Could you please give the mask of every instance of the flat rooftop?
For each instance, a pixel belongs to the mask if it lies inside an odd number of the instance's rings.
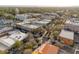
[[[36,25],[30,24],[26,24],[22,25],[22,26],[29,29],[36,29],[40,27],[40,25]]]
[[[18,28],[19,27],[24,29],[28,29],[26,30],[31,29],[35,29],[40,28],[40,27],[45,25],[51,22],[51,20],[45,19],[35,19],[30,21],[30,19],[26,20],[22,22],[16,24]]]
[[[16,42],[7,36],[3,36],[5,37],[0,38],[0,43],[1,43],[7,46],[8,47],[12,46],[12,45]]]
[[[60,34],[58,35],[61,37],[69,39],[74,40],[74,32],[69,31],[65,30],[61,30]]]
[[[28,34],[26,34],[21,32],[17,32],[12,34],[8,37],[16,41],[17,40],[21,41],[22,40],[28,37]]]
[[[39,21],[37,20],[38,21],[33,21],[33,23],[40,24],[41,25],[45,25],[51,22],[51,20],[45,19]]]
[[[26,33],[26,34],[21,32],[18,30],[13,30],[8,32],[9,35],[5,35],[1,37],[0,38],[0,50],[4,51],[5,50],[11,48],[11,47],[16,41],[17,40],[21,41],[22,40],[28,37],[28,33]]]
[[[1,29],[0,28],[0,33],[2,33],[8,31],[13,30],[13,27],[5,27]]]

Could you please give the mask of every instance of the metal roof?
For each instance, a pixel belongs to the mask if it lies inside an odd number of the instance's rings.
[[[16,41],[17,40],[21,41],[22,40],[26,38],[27,36],[28,38],[28,34],[23,33],[18,30],[13,30],[15,31],[10,31],[9,34],[11,35],[6,35],[2,37],[0,37],[0,50],[4,51],[5,50],[11,48],[11,47]]]
[[[34,29],[40,28],[40,27],[45,25],[51,22],[51,20],[45,19],[41,20],[43,19],[37,19],[39,18],[35,19],[36,18],[32,19],[29,19],[27,20],[16,24],[17,26],[18,27],[29,30]]]
[[[0,50],[3,51],[7,50],[8,48],[8,47],[1,43],[0,44]]]
[[[10,47],[16,42],[10,38],[6,36],[5,36],[1,38],[0,39],[0,43],[4,44],[5,46]]]
[[[24,27],[30,29],[36,29],[40,27],[40,25],[35,25],[31,24],[27,24],[25,25],[21,25]]]
[[[13,23],[13,20],[9,19],[1,19],[0,21],[0,25],[1,24]]]
[[[61,30],[61,34],[60,32],[59,36],[69,39],[74,40],[74,32],[69,31],[65,30]]]
[[[15,29],[13,30],[8,32],[9,35],[10,33],[10,35],[21,31],[19,30]]]
[[[1,29],[0,32],[1,33],[12,30],[14,28],[12,27],[5,27]]]
[[[51,22],[51,20],[45,19],[39,21],[37,20],[38,21],[33,21],[33,23],[45,25]]]
[[[9,36],[10,38],[16,41],[17,40],[19,40],[20,41],[24,39],[29,35],[21,32],[15,32],[17,33],[13,33],[13,34]]]

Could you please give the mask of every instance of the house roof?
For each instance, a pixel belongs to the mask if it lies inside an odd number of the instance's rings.
[[[44,54],[57,54],[59,50],[60,49],[56,46],[50,44],[46,42],[47,43],[42,44],[40,47],[35,50],[35,52],[38,52]]]
[[[64,38],[65,38],[69,39],[74,40],[74,32],[65,30],[61,30],[61,33],[58,35],[60,36]]]

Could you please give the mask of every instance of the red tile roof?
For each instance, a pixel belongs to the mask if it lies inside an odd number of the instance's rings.
[[[47,43],[42,44],[39,48],[36,49],[36,52],[38,52],[42,54],[57,54],[59,50],[59,47],[52,45],[46,42]]]

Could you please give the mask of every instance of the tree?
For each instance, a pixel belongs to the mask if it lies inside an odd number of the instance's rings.
[[[0,54],[6,54],[6,51],[0,51]]]
[[[33,47],[33,43],[29,42],[28,41],[25,45],[25,48],[30,49],[34,48]]]
[[[10,16],[6,16],[6,19],[12,19],[16,18],[12,15],[8,15]]]
[[[20,41],[17,40],[13,46],[14,47],[19,48],[23,43],[24,42]]]
[[[58,31],[54,31],[53,34],[54,37],[57,37],[59,33]]]

